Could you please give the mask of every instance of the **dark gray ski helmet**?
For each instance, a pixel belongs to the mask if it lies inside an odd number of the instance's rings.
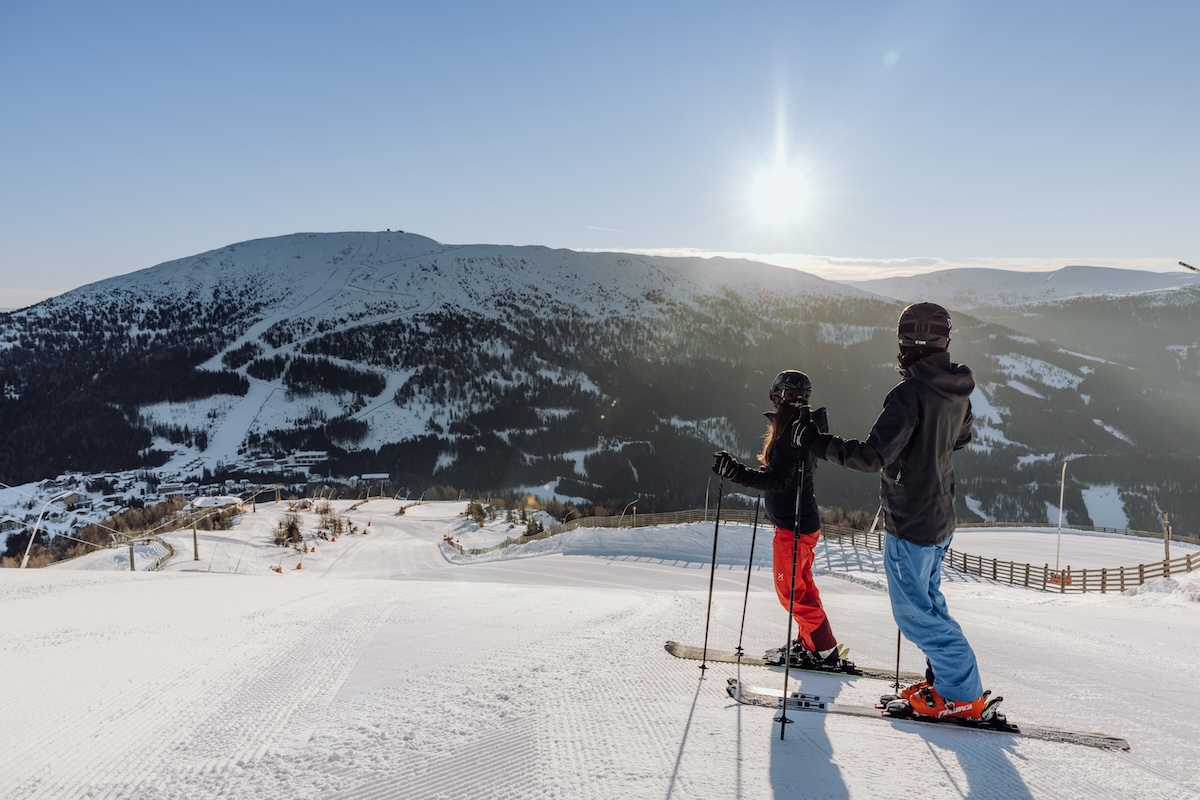
[[[901,348],[912,347],[921,347],[933,350],[947,350],[950,341],[951,323],[949,314],[942,306],[927,302],[909,305],[901,312],[897,327],[898,342]]]
[[[802,405],[807,404],[812,390],[812,382],[806,374],[797,370],[785,370],[777,375],[771,388],[770,399],[775,407],[788,403]]]

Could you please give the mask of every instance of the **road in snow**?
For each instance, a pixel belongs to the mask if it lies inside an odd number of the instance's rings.
[[[986,685],[1005,695],[1009,717],[1125,735],[1134,749],[1122,753],[946,728],[797,712],[782,742],[771,711],[734,705],[722,691],[735,666],[713,664],[707,673],[662,651],[664,639],[703,640],[712,524],[619,531],[581,530],[538,544],[535,556],[452,562],[439,545],[444,534],[465,534],[462,504],[426,504],[397,517],[395,501],[374,501],[354,511],[335,502],[363,531],[301,554],[269,544],[267,536],[284,509],[270,504],[240,518],[233,531],[201,533],[195,560],[190,532],[170,535],[177,555],[161,573],[125,573],[104,553],[51,569],[0,571],[0,672],[8,678],[0,746],[0,796],[7,798],[754,798],[1200,798],[1200,694],[1195,688],[1200,658],[1200,577],[1185,576],[1125,595],[1051,595],[946,574],[949,603],[978,651]],[[818,580],[836,632],[864,665],[893,666],[896,642],[877,551],[832,544],[819,549]],[[710,642],[726,649],[738,643],[750,529],[723,527]],[[787,622],[770,589],[768,570],[753,569],[745,641],[751,653],[782,640]],[[888,687],[879,681],[806,674],[792,683],[846,702],[869,702]],[[1145,542],[1088,536],[1112,558]],[[781,686],[780,671],[745,667],[741,675],[753,683]],[[1041,562],[1056,537],[1029,533]],[[920,670],[921,656],[905,643],[901,667]]]

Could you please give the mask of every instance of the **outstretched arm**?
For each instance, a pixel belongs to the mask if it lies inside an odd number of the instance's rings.
[[[714,453],[713,471],[722,477],[746,487],[768,492],[782,492],[788,485],[794,472],[794,462],[791,462],[791,469],[772,468],[756,469],[743,464],[725,450]]]
[[[799,432],[797,438],[802,442],[807,441],[806,445],[812,454],[819,458],[862,472],[878,472],[887,464],[896,460],[910,440],[917,423],[917,411],[914,400],[898,386],[886,397],[883,409],[865,440],[846,439],[830,434],[817,432],[814,426],[807,426]]]

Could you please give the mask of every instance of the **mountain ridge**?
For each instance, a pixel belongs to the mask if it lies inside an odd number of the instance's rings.
[[[1148,293],[1200,285],[1200,275],[1155,272],[1082,265],[1074,265],[1046,271],[1021,271],[992,268],[957,268],[901,277],[846,281],[850,285],[862,287],[902,301],[932,295],[941,296],[947,304],[965,310],[1002,306],[1006,304],[1041,305],[1082,297]]]
[[[830,406],[834,433],[863,436],[894,382],[894,320],[903,302],[880,294],[881,289],[947,304],[956,320],[952,355],[977,370],[978,442],[963,460],[964,516],[1042,520],[1057,497],[1053,465],[1067,455],[1092,453],[1095,481],[1124,479],[1123,500],[1142,523],[1181,494],[1165,467],[1151,465],[1145,481],[1125,480],[1113,464],[1165,447],[1196,453],[1195,432],[1179,434],[1190,413],[1184,400],[1200,377],[1200,344],[1179,323],[1200,304],[1192,284],[1112,295],[1056,296],[1103,273],[1111,286],[1155,285],[1156,279],[1071,268],[1024,280],[1052,285],[1050,293],[1018,306],[957,305],[971,274],[842,284],[786,268],[733,259],[671,258],[505,245],[447,245],[413,233],[387,232],[300,233],[238,243],[83,287],[0,319],[0,419],[11,441],[0,445],[0,480],[30,479],[69,469],[151,468],[177,477],[252,473],[257,465],[301,451],[326,454],[321,466],[297,470],[301,476],[386,472],[407,486],[433,482],[479,488],[550,485],[563,494],[607,501],[640,494],[663,506],[693,502],[706,485],[708,453],[725,446],[750,460],[760,434],[766,386],[780,368],[804,368],[816,384],[814,402]],[[844,506],[872,504],[873,478],[827,468],[821,470],[822,501]],[[1118,331],[1116,345],[1132,341],[1130,353],[1092,352],[1090,324]],[[1082,483],[1067,506],[1082,509]],[[1138,337],[1153,337],[1154,348],[1139,348]],[[918,293],[937,284],[941,294]]]

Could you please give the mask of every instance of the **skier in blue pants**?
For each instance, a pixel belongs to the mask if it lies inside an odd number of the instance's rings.
[[[904,309],[897,324],[899,370],[904,379],[887,394],[882,411],[865,441],[846,439],[822,432],[812,423],[797,427],[794,441],[815,456],[857,471],[879,472],[886,533],[884,557],[893,616],[903,635],[920,648],[927,658],[927,679],[899,691],[914,713],[923,716],[986,720],[996,715],[999,698],[989,699],[990,692],[983,691],[975,655],[958,623],[950,616],[940,587],[941,567],[955,528],[953,453],[970,443],[974,419],[969,398],[975,384],[970,368],[950,362],[948,350],[952,322],[944,307],[931,303],[917,303]]]

